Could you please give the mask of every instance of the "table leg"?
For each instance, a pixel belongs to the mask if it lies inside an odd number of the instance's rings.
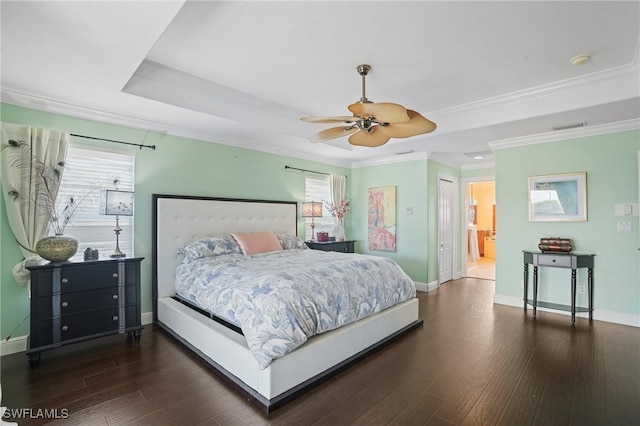
[[[572,322],[575,322],[575,311],[576,291],[577,284],[576,273],[576,269],[572,269],[571,274],[571,310]]]
[[[538,281],[538,267],[534,265],[533,270],[533,300],[532,298],[533,304],[532,302],[533,308],[533,315],[536,316],[537,312],[537,303]]]
[[[593,270],[592,268],[588,268],[588,299],[589,317],[590,322],[593,318]]]
[[[524,262],[524,277],[523,281],[524,291],[524,299],[523,297],[524,305],[524,309],[526,312],[527,308],[528,288],[528,264]]]

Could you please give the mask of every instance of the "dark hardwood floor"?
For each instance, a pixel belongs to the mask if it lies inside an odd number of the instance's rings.
[[[423,327],[411,333],[267,416],[246,401],[213,374],[210,369],[153,326],[146,326],[139,346],[127,342],[123,336],[112,336],[43,353],[40,368],[30,369],[23,353],[1,357],[2,405],[13,409],[20,408],[68,410],[69,418],[57,420],[20,420],[18,424],[111,425],[153,424],[198,425],[286,424],[299,425],[394,424],[457,425],[640,425],[640,329],[578,318],[574,327],[568,316],[542,312],[535,318],[523,309],[492,304],[494,285],[492,281],[464,279],[447,283],[437,290],[419,295]]]

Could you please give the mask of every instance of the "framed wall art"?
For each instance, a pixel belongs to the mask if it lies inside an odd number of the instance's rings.
[[[586,172],[572,173],[529,177],[529,221],[587,221],[587,205]]]
[[[396,187],[394,186],[369,188],[368,197],[368,246],[370,250],[391,251],[396,252]]]

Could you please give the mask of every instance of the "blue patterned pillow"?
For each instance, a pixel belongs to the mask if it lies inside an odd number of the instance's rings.
[[[275,232],[276,236],[278,239],[284,250],[297,249],[306,249],[308,248],[305,243],[296,236],[285,232]]]
[[[197,259],[228,254],[240,254],[242,253],[234,238],[229,234],[222,234],[224,235],[209,236],[201,238],[195,241],[183,246],[178,249],[178,254],[183,254],[185,257],[184,262],[190,262]]]

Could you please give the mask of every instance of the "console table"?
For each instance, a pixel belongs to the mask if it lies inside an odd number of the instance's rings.
[[[533,314],[535,317],[537,307],[542,307],[559,310],[571,311],[572,322],[575,322],[575,312],[588,312],[589,316],[589,320],[593,320],[593,280],[594,254],[560,253],[528,251],[523,251],[524,267],[524,309],[526,312],[528,304],[533,306]],[[571,306],[553,303],[537,301],[538,285],[538,267],[550,267],[571,269]],[[587,285],[588,307],[576,307],[577,268],[587,268],[588,272]],[[533,265],[533,298],[528,300],[529,265]]]

